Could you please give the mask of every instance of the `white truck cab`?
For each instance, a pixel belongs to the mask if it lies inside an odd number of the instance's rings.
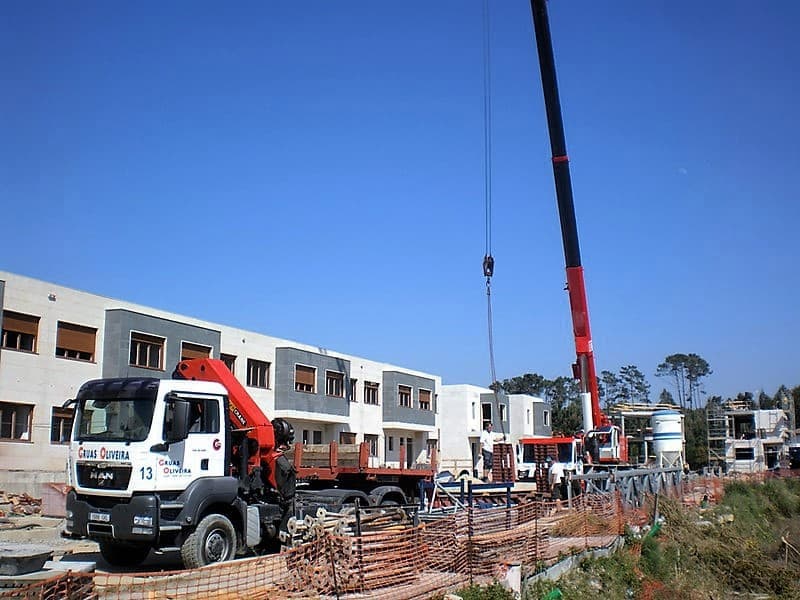
[[[277,502],[248,503],[240,497],[238,481],[230,472],[231,433],[228,418],[228,395],[224,386],[215,382],[145,378],[93,380],[83,385],[74,400],[76,410],[68,462],[69,482],[73,489],[68,493],[65,534],[97,540],[104,558],[113,565],[136,565],[152,550],[181,550],[185,566],[197,566],[231,558],[243,544],[256,545],[276,535],[282,512]],[[211,524],[203,517],[214,515]]]

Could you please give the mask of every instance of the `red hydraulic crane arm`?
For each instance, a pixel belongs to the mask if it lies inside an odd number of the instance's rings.
[[[600,408],[599,393],[589,320],[588,307],[582,266],[566,268],[567,284],[572,317],[573,329],[577,359],[574,377],[581,381],[581,392],[591,394],[592,420],[595,427],[600,427],[610,425],[610,421]]]
[[[229,418],[232,428],[247,431],[247,437],[256,440],[258,444],[258,456],[252,456],[259,462],[271,463],[272,456],[275,450],[275,436],[272,423],[225,364],[222,360],[202,358],[181,361],[176,368],[176,376],[184,379],[217,382],[222,384],[227,389],[229,400]],[[251,464],[257,461],[253,460]]]

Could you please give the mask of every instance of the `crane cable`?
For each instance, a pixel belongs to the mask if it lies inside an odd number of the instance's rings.
[[[494,258],[491,251],[492,215],[492,169],[491,158],[492,154],[491,139],[491,68],[489,6],[488,0],[483,1],[483,57],[484,127],[484,186],[485,208],[485,255],[483,261],[483,273],[486,279],[488,340],[491,382],[498,417],[500,417],[500,405],[494,355],[493,324],[491,293],[491,279],[494,269]],[[500,418],[501,433],[505,437],[504,420]]]

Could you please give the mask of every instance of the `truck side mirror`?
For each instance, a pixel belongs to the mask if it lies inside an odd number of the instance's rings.
[[[187,401],[174,397],[169,397],[166,399],[168,408],[167,411],[164,434],[166,443],[173,443],[182,441],[188,437],[190,405]]]

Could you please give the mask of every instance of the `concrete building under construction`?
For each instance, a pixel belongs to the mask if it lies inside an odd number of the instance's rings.
[[[759,409],[752,400],[731,400],[718,404],[707,406],[708,446],[709,465],[725,472],[754,473],[779,467],[782,459],[787,456],[788,444],[792,428],[787,413],[781,409]]]

